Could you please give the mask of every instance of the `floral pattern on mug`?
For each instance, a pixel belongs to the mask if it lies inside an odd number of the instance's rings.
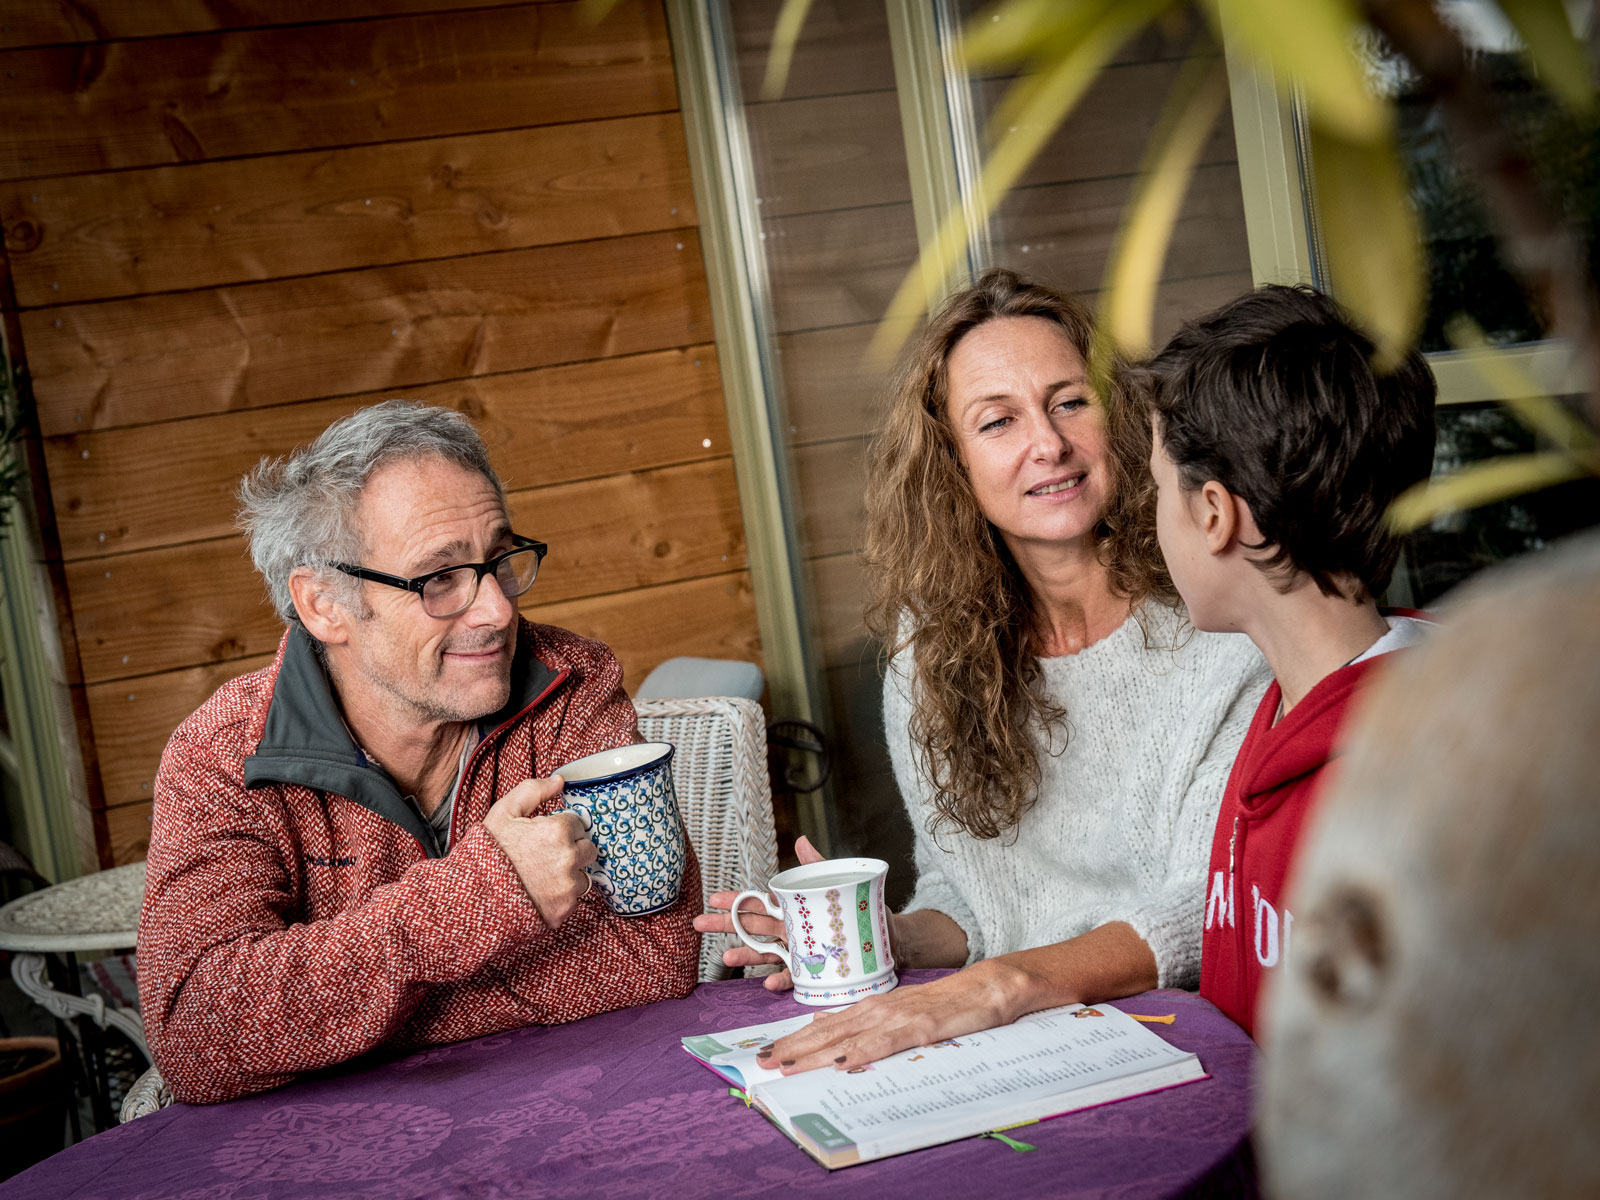
[[[845,940],[845,929],[842,917],[843,913],[839,889],[833,888],[825,893],[828,903],[827,910],[830,917],[829,926],[837,944],[825,947],[831,957],[835,958],[837,965],[837,976],[842,979],[847,978],[851,972],[848,956],[844,948]]]

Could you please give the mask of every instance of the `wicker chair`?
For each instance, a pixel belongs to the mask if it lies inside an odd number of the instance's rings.
[[[657,699],[636,701],[640,731],[647,740],[672,742],[676,748],[672,767],[676,794],[702,873],[702,902],[713,891],[762,887],[776,870],[777,856],[770,787],[767,771],[764,714],[757,703],[742,698],[712,697],[689,699]],[[173,1096],[154,1066],[139,1077],[125,1097],[118,1117],[123,1124],[172,1104]],[[732,971],[721,962],[722,951],[735,940],[726,935],[702,937],[699,974],[701,982],[728,978]]]
[[[636,700],[640,731],[647,740],[672,742],[676,748],[672,766],[675,790],[690,839],[701,867],[703,899],[714,891],[762,888],[777,868],[777,849],[767,765],[764,714],[755,701],[730,697]],[[728,978],[731,972],[722,962],[722,951],[736,942],[730,934],[702,937],[699,978],[702,982]]]
[[[125,1124],[139,1117],[151,1114],[172,1104],[174,1098],[158,1068],[152,1066],[137,1078],[124,1096],[118,1115],[119,1123]]]

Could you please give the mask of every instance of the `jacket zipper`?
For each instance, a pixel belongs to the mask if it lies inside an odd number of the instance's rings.
[[[1253,935],[1251,921],[1244,919],[1238,911],[1239,903],[1238,884],[1235,877],[1236,847],[1241,814],[1234,814],[1229,844],[1227,888],[1229,905],[1232,910],[1236,924],[1236,948],[1239,976],[1241,983],[1249,976],[1249,959],[1252,949],[1249,943]]]
[[[571,667],[561,669],[546,687],[537,696],[484,737],[470,756],[461,776],[461,787],[452,801],[452,808],[446,842],[441,852],[448,853],[455,840],[457,822],[462,808],[458,802],[478,763],[479,756],[512,726],[544,701],[568,679],[571,673]]]

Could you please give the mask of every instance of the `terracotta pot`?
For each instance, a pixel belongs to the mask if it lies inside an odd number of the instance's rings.
[[[65,1098],[62,1080],[62,1062],[57,1039],[43,1037],[0,1038],[0,1179],[7,1178],[62,1149],[65,1118]]]

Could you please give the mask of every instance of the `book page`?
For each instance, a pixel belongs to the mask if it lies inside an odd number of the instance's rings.
[[[791,1125],[812,1130],[806,1141],[831,1142],[830,1153],[848,1145],[848,1161],[864,1160],[1063,1112],[1204,1076],[1195,1056],[1175,1048],[1113,1007],[1072,1005],[1033,1014],[1013,1024],[907,1051],[850,1072],[826,1068],[784,1078],[754,1066],[754,1049],[774,1035],[805,1024],[809,1017],[735,1032],[741,1042],[760,1035],[762,1039],[711,1057],[710,1063],[740,1070],[755,1101]]]
[[[759,1067],[756,1060],[756,1049],[801,1028],[810,1022],[817,1013],[807,1013],[791,1018],[745,1027],[716,1034],[682,1037],[681,1042],[687,1051],[741,1088],[764,1077],[776,1078],[775,1072]],[[836,1013],[840,1009],[825,1010]]]

